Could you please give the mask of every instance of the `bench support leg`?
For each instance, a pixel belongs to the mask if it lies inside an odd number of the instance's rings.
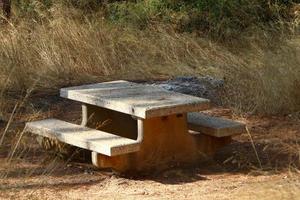
[[[228,144],[231,143],[232,139],[231,136],[223,137],[219,138],[203,134],[197,134],[199,135],[194,135],[195,140],[197,143],[197,147],[199,152],[202,152],[204,156],[209,156],[207,157],[213,156],[216,152],[218,150]]]
[[[112,157],[96,153],[97,152],[92,152],[91,156],[93,165],[98,167],[101,168],[112,168],[117,170],[121,172],[130,170],[131,168],[132,163],[129,161],[131,160],[134,153],[118,156],[114,156]],[[142,120],[138,119],[137,122],[137,139],[136,137],[137,142],[143,142],[144,132],[144,125]]]
[[[115,111],[91,105],[85,104],[86,105],[82,105],[82,121],[81,125],[95,129],[100,130],[107,132],[124,137],[136,140],[137,138],[137,121],[134,119],[129,115]]]

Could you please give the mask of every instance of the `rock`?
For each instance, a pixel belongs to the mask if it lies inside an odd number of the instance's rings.
[[[219,105],[221,102],[221,100],[218,94],[220,90],[224,85],[224,81],[221,79],[217,79],[210,76],[206,76],[198,78],[199,77],[189,76],[181,76],[166,81],[156,82],[152,84],[163,88],[167,90],[181,93],[199,97],[210,99],[212,103]]]

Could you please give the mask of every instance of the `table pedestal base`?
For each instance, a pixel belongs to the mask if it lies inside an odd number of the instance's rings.
[[[127,115],[113,111],[88,105],[88,106],[82,108],[87,112],[83,115],[87,118],[83,120],[84,125],[96,127],[99,130],[108,131],[112,132],[112,133],[133,139],[137,139],[137,131],[143,131],[143,139],[141,143],[140,151],[133,153],[117,156],[110,157],[92,152],[92,160],[94,165],[100,168],[112,168],[120,172],[129,171],[133,171],[162,170],[180,164],[195,164],[213,154],[217,150],[231,141],[231,137],[219,138],[203,135],[193,135],[188,132],[186,114],[177,114],[164,117],[159,117],[147,119],[140,119],[136,120]],[[96,124],[105,124],[97,127]],[[106,120],[111,121],[105,125]]]

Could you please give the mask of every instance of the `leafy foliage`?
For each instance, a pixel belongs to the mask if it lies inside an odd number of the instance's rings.
[[[198,32],[221,38],[234,37],[244,30],[254,25],[259,25],[267,23],[279,21],[283,18],[289,18],[289,8],[292,4],[297,2],[297,0],[134,0],[123,1],[109,0],[67,0],[63,1],[55,0],[14,0],[14,4],[20,15],[27,15],[39,19],[45,17],[45,11],[52,9],[52,7],[60,4],[65,7],[80,10],[86,17],[94,13],[101,13],[101,15],[112,23],[135,27],[141,29],[147,28],[151,23],[164,23],[171,24],[178,30],[184,32]]]
[[[149,1],[125,2],[116,2],[109,5],[107,14],[109,19],[115,22],[125,23],[139,27],[144,27],[148,24],[154,21],[162,21],[172,23],[181,31],[186,31],[190,32],[194,31],[198,31],[211,34],[215,36],[234,36],[246,28],[252,25],[257,25],[261,23],[267,23],[279,20],[288,17],[288,9],[292,2],[291,0],[271,1],[263,0],[178,0],[147,0]]]

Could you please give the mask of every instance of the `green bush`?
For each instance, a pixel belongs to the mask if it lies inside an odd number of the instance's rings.
[[[99,14],[109,20],[110,22],[128,26],[132,26],[141,29],[147,28],[150,23],[166,23],[174,25],[178,31],[185,32],[200,32],[212,36],[222,38],[234,37],[238,35],[244,30],[254,25],[259,25],[278,21],[284,18],[289,18],[289,7],[297,0],[129,0],[125,1],[111,0],[66,0],[62,1],[56,0],[14,0],[15,6],[19,12],[19,15],[28,15],[37,19],[47,16],[47,11],[54,5],[61,5],[65,9],[71,8],[76,9],[81,12],[82,18],[92,16],[93,18],[95,13]]]
[[[140,28],[144,28],[148,25],[152,18],[153,19],[158,19],[158,16],[162,16],[166,11],[167,8],[163,2],[164,1],[158,0],[151,0],[147,1],[127,2],[126,1],[122,2],[115,2],[107,5],[107,12],[106,14],[109,20],[115,23],[124,23],[128,25],[132,25],[136,26]]]
[[[37,20],[46,15],[48,16],[46,17],[51,17],[47,11],[55,6],[61,6],[65,8],[66,9],[70,8],[74,8],[83,11],[84,14],[97,12],[102,6],[100,6],[104,4],[102,0],[62,0],[64,1],[58,0],[13,0],[12,2],[16,12],[17,16],[21,17],[28,16],[33,18]]]
[[[250,0],[171,0],[138,0],[140,1],[130,2],[125,1],[109,4],[107,15],[110,20],[114,22],[124,23],[136,26],[136,27],[143,28],[152,21],[164,21],[169,18],[168,22],[175,24],[180,31],[189,31],[187,32],[198,31],[208,33],[211,35],[222,37],[235,36],[248,27],[252,25],[258,25],[262,23],[267,23],[288,17],[288,7],[295,1],[289,0]]]
[[[12,0],[12,2],[15,12],[16,16],[21,18],[27,16],[36,20],[38,20],[49,16],[47,10],[53,6],[53,0]]]
[[[186,6],[187,10],[189,10],[188,18],[189,20],[185,23],[181,24],[184,30],[193,30],[208,31],[213,34],[220,36],[231,34],[235,35],[240,31],[252,25],[256,25],[260,23],[267,23],[270,21],[274,21],[286,15],[285,11],[290,2],[284,2],[274,1],[273,3],[269,1],[255,0],[250,1],[248,0],[204,0],[192,1],[188,0]]]
[[[101,8],[103,4],[103,0],[66,0],[68,1],[63,1],[64,4],[70,6],[74,7],[75,8],[80,9],[86,12],[93,12],[97,11]]]

